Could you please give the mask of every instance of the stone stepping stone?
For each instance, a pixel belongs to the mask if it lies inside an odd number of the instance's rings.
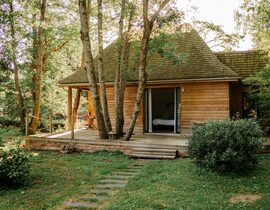
[[[89,202],[77,201],[68,201],[64,203],[65,206],[69,208],[87,208],[92,209],[97,207],[97,203],[93,202]]]
[[[83,196],[82,196],[78,199],[85,201],[89,201],[97,203],[105,200],[109,198],[109,195],[85,195]]]
[[[130,177],[134,176],[138,174],[138,172],[134,173],[136,172],[129,172],[122,171],[118,172],[114,172],[113,175],[127,176],[131,176]]]
[[[103,189],[93,188],[92,190],[91,188],[91,193],[92,193],[99,196],[102,195],[109,196],[109,195],[111,191],[110,189]]]
[[[137,169],[129,168],[122,170],[122,172],[128,172],[135,173],[139,173],[141,170],[141,168]]]
[[[97,183],[100,184],[127,184],[128,180],[124,180],[110,179],[103,179],[105,180],[101,180]]]
[[[98,184],[100,185],[96,185],[95,188],[98,189],[120,189],[124,187],[126,185],[124,184]]]
[[[109,175],[105,178],[115,179],[120,180],[129,180],[127,179],[131,178],[131,176],[123,175],[125,176],[121,175],[115,175],[111,174],[113,175]]]
[[[122,170],[139,170],[144,166],[129,166],[131,167],[128,167],[125,169]]]
[[[96,209],[100,203],[109,198],[114,192],[123,188],[124,188],[128,181],[130,179],[137,175],[141,170],[141,168],[148,162],[144,161],[140,161],[142,162],[138,162],[133,165],[129,166],[126,168],[113,172],[112,173],[107,175],[102,179],[99,181],[97,185],[93,187],[90,191],[90,195],[83,195],[79,197],[76,201],[67,201],[63,204],[68,208],[89,209]]]

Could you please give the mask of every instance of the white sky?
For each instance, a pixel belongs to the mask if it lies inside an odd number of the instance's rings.
[[[235,26],[236,26],[234,19],[234,13],[238,8],[240,4],[241,0],[177,0],[177,4],[179,8],[180,9],[184,7],[184,8],[188,8],[192,5],[198,8],[196,14],[193,13],[195,12],[189,12],[194,14],[186,14],[194,17],[199,20],[203,20],[215,23],[215,24],[222,25],[225,32],[229,33],[236,32]],[[253,48],[253,44],[250,36],[247,36],[244,41],[240,43],[239,48],[234,49],[236,50],[247,50]]]

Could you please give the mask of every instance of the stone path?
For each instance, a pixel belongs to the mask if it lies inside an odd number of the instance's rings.
[[[110,198],[112,194],[125,187],[129,179],[133,178],[135,176],[139,173],[141,169],[147,161],[137,161],[136,163],[131,165],[124,169],[120,169],[109,174],[104,177],[90,190],[90,194],[81,196],[78,199],[74,200],[66,201],[64,204],[64,209],[96,209],[105,201]]]

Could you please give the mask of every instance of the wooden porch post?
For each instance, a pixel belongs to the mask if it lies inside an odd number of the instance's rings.
[[[25,135],[27,138],[28,134],[29,124],[28,114],[26,111],[25,118]]]
[[[72,124],[72,88],[70,87],[68,87],[68,130],[71,130]]]
[[[53,115],[52,110],[50,110],[49,119],[49,127],[50,133],[53,133]]]

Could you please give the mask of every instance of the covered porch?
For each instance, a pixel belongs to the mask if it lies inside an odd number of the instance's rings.
[[[73,151],[82,152],[92,152],[104,150],[113,151],[120,151],[129,156],[139,158],[147,158],[170,159],[174,159],[181,156],[187,156],[187,138],[176,135],[158,135],[152,134],[136,135],[132,137],[131,141],[113,140],[100,140],[97,131],[90,129],[78,129],[74,131],[74,139],[72,139],[72,135],[73,135],[70,131],[66,132],[47,134],[40,134],[27,136],[25,139],[25,148],[37,150],[43,150],[60,151],[64,149],[69,149]]]

